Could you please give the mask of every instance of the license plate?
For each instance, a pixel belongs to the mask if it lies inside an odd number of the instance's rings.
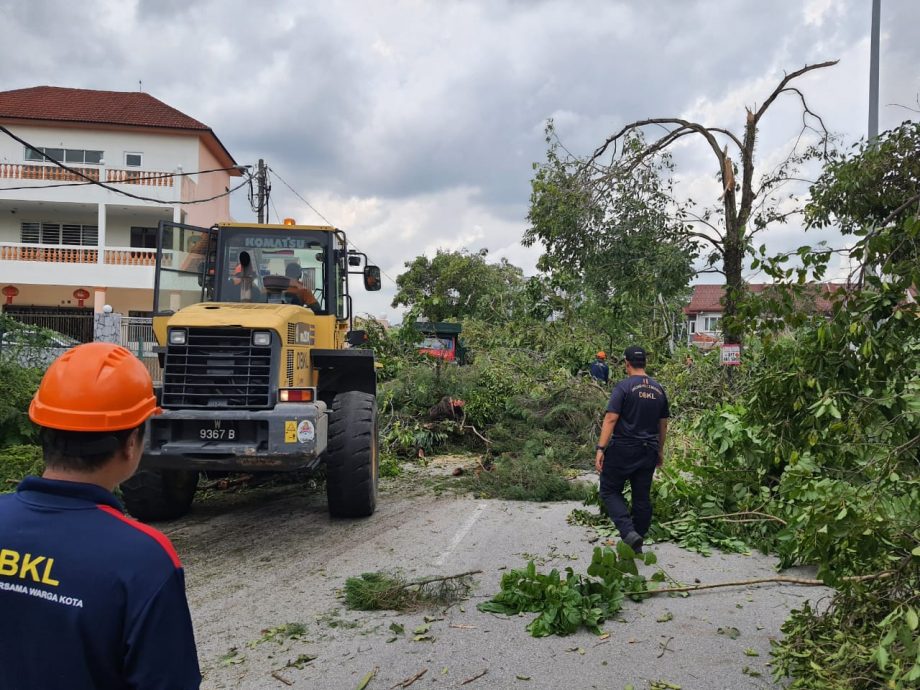
[[[219,442],[238,442],[242,440],[243,433],[237,422],[231,422],[215,420],[209,422],[189,423],[186,429],[185,438],[192,440]]]

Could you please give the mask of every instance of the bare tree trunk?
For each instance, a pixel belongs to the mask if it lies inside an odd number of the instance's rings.
[[[759,108],[747,110],[743,138],[722,127],[713,127],[679,118],[650,118],[630,123],[608,138],[582,166],[582,172],[591,175],[599,174],[600,182],[617,175],[631,174],[646,159],[666,149],[683,137],[695,135],[703,138],[714,154],[722,180],[723,192],[720,198],[724,215],[724,229],[720,230],[705,218],[693,218],[708,227],[708,231],[701,233],[688,228],[688,236],[708,242],[722,260],[722,272],[725,276],[726,288],[723,306],[723,333],[725,343],[740,344],[742,327],[737,321],[738,305],[746,293],[742,274],[744,262],[752,232],[749,226],[757,196],[767,196],[774,187],[764,182],[756,192],[754,188],[756,134],[760,120],[775,100],[784,93],[795,95],[800,101],[803,113],[803,132],[811,127],[805,121],[806,114],[819,122],[825,150],[829,136],[821,118],[811,111],[802,92],[789,83],[810,71],[835,65],[837,61],[828,61],[819,64],[809,65],[786,75]],[[664,128],[667,132],[635,154],[622,153],[620,158],[605,166],[598,165],[597,161],[610,148],[616,149],[633,131],[644,131],[646,127]],[[736,185],[734,161],[729,153],[729,145],[739,158],[741,179]],[[720,147],[720,140],[728,143]]]

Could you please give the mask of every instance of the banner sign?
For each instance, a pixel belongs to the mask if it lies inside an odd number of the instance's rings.
[[[737,344],[723,344],[721,347],[721,364],[724,366],[738,366],[741,362],[741,346]]]

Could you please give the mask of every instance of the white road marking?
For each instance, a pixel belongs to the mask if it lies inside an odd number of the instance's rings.
[[[437,566],[442,566],[446,561],[452,552],[468,534],[475,523],[487,507],[487,503],[480,503],[475,510],[455,534],[449,545],[433,563]]]

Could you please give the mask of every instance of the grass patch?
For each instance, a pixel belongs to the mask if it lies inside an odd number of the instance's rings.
[[[41,475],[44,468],[41,448],[33,445],[16,445],[0,448],[0,493],[14,491],[18,483],[27,475]]]

